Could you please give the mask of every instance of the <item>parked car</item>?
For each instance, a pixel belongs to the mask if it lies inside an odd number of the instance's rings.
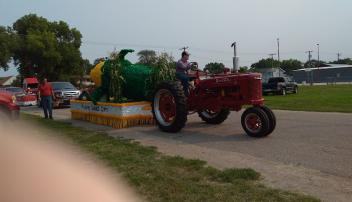
[[[70,104],[70,100],[78,99],[78,98],[80,95],[80,91],[69,82],[49,82],[52,86],[54,92],[55,98],[56,96],[56,101],[54,101],[54,107],[67,106],[71,105]]]
[[[14,96],[10,93],[9,92],[2,89],[0,91],[0,112],[2,115],[4,114],[8,117],[13,120],[19,118],[19,114],[20,108],[16,103],[16,97]]]
[[[287,92],[296,93],[294,94],[298,93],[298,85],[290,79],[285,77],[273,77],[268,80],[268,83],[264,83],[262,84],[263,92],[264,95],[267,94],[271,93],[283,95],[286,95]]]
[[[6,87],[2,89],[16,97],[16,104],[20,106],[32,106],[37,105],[37,96],[34,94],[29,94],[25,92],[22,88],[16,87]]]

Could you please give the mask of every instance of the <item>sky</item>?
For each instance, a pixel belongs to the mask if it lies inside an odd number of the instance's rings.
[[[190,60],[198,62],[201,67],[210,62],[223,62],[227,67],[232,67],[233,50],[230,46],[235,40],[238,45],[238,55],[240,59],[240,66],[248,66],[262,58],[267,58],[269,53],[277,53],[277,38],[280,38],[280,60],[294,58],[305,62],[308,57],[306,51],[313,50],[313,59],[317,58],[317,43],[320,43],[320,59],[326,61],[336,60],[338,52],[342,53],[342,57],[352,57],[352,0],[143,0],[102,0],[98,1],[88,0],[37,0],[33,1],[19,0],[0,0],[0,26],[10,26],[19,18],[32,12],[51,21],[63,20],[72,27],[76,27],[83,35],[83,43],[81,48],[82,56],[92,61],[96,58],[106,56],[115,49],[131,48],[137,51],[144,49],[152,49],[158,52],[167,52],[179,59],[181,47],[188,46],[191,54]],[[0,76],[12,75],[16,74],[15,67],[6,72],[0,71]],[[134,63],[137,59],[136,54],[127,57]]]

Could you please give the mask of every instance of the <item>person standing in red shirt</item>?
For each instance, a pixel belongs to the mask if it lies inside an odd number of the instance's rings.
[[[52,112],[52,105],[54,94],[51,84],[48,83],[46,78],[45,77],[39,87],[39,95],[41,99],[41,102],[44,113],[45,119],[49,119],[47,118],[53,119]]]

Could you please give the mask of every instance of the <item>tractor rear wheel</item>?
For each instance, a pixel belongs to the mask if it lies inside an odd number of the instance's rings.
[[[241,117],[241,123],[243,128],[248,135],[252,137],[258,137],[256,138],[263,137],[269,135],[268,130],[269,132],[270,126],[270,122],[268,117],[266,113],[262,108],[258,107],[252,107],[245,110]]]
[[[163,82],[158,86],[153,98],[152,111],[155,119],[159,127],[162,131],[167,132],[175,133],[180,131],[184,127],[187,120],[188,111],[187,110],[186,97],[185,97],[183,88],[180,82],[170,81],[166,81],[168,82]]]
[[[212,124],[220,124],[224,122],[227,118],[230,113],[230,110],[228,109],[222,109],[222,110],[218,112],[214,112],[209,110],[205,110],[201,112],[198,112],[200,118],[207,123]]]
[[[270,125],[268,132],[267,130],[268,135],[272,133],[274,130],[276,126],[276,117],[272,110],[269,108],[265,106],[261,106],[260,108],[265,112],[268,117],[269,121],[269,125]]]

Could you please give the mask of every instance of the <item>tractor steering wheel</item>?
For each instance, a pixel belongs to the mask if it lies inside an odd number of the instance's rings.
[[[195,71],[199,70],[198,65],[198,63],[196,62],[191,62],[191,70]]]

